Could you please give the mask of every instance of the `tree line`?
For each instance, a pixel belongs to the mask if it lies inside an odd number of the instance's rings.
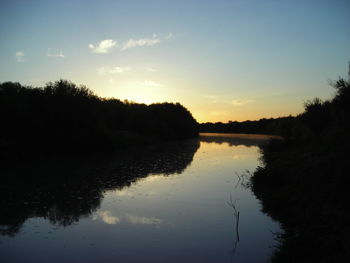
[[[34,154],[73,153],[114,150],[130,146],[158,141],[182,139],[198,136],[198,124],[189,111],[179,103],[157,103],[149,105],[120,100],[113,98],[103,98],[96,95],[85,86],[79,86],[67,80],[61,80],[54,82],[49,82],[43,87],[36,87],[24,86],[19,83],[7,82],[0,84],[0,158],[12,158],[23,157]]]
[[[289,135],[291,130],[292,124],[295,117],[291,116],[286,117],[272,118],[263,118],[259,120],[253,121],[249,120],[241,122],[235,121],[230,121],[226,123],[218,122],[214,123],[210,122],[202,123],[200,125],[200,132],[230,133],[237,133],[260,134],[283,135]]]
[[[252,190],[262,202],[263,210],[282,223],[283,233],[277,237],[281,242],[271,262],[349,262],[350,256],[349,228],[350,216],[349,202],[350,196],[348,180],[349,170],[350,142],[350,70],[347,78],[340,78],[332,83],[335,90],[334,98],[323,101],[317,98],[305,103],[305,110],[293,120],[290,133],[284,140],[272,141],[263,148],[263,166],[258,168],[252,178]]]
[[[347,88],[348,86],[348,80],[342,78],[332,83],[332,84],[337,91],[333,99],[323,101],[318,98],[304,102],[305,111],[296,116],[292,116],[273,118],[264,118],[257,120],[249,120],[241,122],[235,121],[230,121],[226,123],[218,122],[214,123],[210,122],[202,123],[200,125],[200,132],[231,133],[265,134],[280,135],[286,138],[293,138],[303,140],[307,140],[321,134],[333,132],[333,136],[340,132],[349,130],[349,114],[348,105],[349,101]]]

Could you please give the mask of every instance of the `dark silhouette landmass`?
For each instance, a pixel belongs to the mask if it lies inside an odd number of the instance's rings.
[[[272,118],[264,118],[255,121],[249,120],[241,122],[235,121],[230,121],[226,123],[219,122],[213,123],[209,122],[200,124],[200,132],[205,133],[211,132],[212,133],[232,133],[255,134],[263,134],[276,135],[287,136],[291,135],[291,132],[295,118],[296,117],[290,116],[286,117]]]
[[[70,155],[51,158],[43,157],[32,160],[24,160],[18,166],[18,162],[8,162],[0,167],[0,204],[1,208],[0,219],[0,235],[14,236],[20,231],[23,224],[28,219],[34,217],[44,217],[57,227],[67,227],[85,217],[89,216],[98,209],[106,191],[125,188],[131,186],[135,182],[150,175],[174,176],[183,172],[192,161],[194,155],[200,146],[197,139],[180,141],[170,142],[142,147],[121,152],[100,154],[80,155],[72,159]]]
[[[47,83],[45,87],[35,88],[22,85],[18,83],[7,82],[0,84],[0,118],[1,122],[0,137],[0,159],[26,158],[33,155],[39,155],[94,152],[99,151],[111,151],[126,148],[130,146],[147,144],[158,141],[184,139],[198,136],[198,124],[189,111],[179,103],[158,103],[149,105],[120,100],[112,98],[108,99],[100,97],[84,86],[77,87],[74,83],[64,80],[60,80],[53,83]]]
[[[332,99],[324,101],[317,98],[305,104],[305,111],[294,119],[289,136],[286,136],[284,140],[273,140],[263,148],[263,158],[264,166],[257,169],[252,178],[252,188],[257,197],[262,201],[263,210],[275,219],[281,222],[284,232],[276,236],[281,242],[271,260],[273,262],[350,262],[350,199],[349,182],[350,130],[350,71],[347,79],[341,78],[333,83],[336,91],[335,95]]]

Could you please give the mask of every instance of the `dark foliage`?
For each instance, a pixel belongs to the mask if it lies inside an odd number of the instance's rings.
[[[350,142],[350,117],[350,71],[348,80],[341,78],[333,84],[337,92],[332,100],[324,101],[317,99],[305,103],[305,111],[294,120],[291,134],[282,141],[273,141],[264,147],[263,154],[264,167],[259,167],[252,178],[252,188],[256,195],[262,200],[263,210],[282,223],[284,234],[280,235],[281,243],[271,262],[350,262],[350,244],[349,240],[350,230],[350,196],[348,180],[349,170]]]
[[[290,134],[293,124],[295,118],[291,116],[286,117],[274,118],[267,119],[265,118],[255,121],[246,121],[242,122],[234,121],[230,121],[227,123],[218,122],[216,123],[204,123],[200,124],[200,132],[205,132],[228,133],[238,133],[261,134],[270,134],[286,136]]]
[[[198,124],[189,111],[178,103],[161,103],[149,105],[141,104],[115,99],[105,99],[97,96],[84,86],[77,87],[74,83],[64,80],[49,83],[43,88],[25,87],[18,83],[7,82],[0,84],[0,118],[1,122],[0,139],[0,158],[20,158],[35,154],[72,153],[113,150],[133,145],[137,145],[162,140],[173,140],[194,137],[198,135]]]

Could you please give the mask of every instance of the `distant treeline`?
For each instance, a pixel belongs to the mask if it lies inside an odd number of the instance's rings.
[[[282,223],[284,234],[276,236],[281,240],[280,246],[273,257],[271,262],[350,262],[350,197],[349,182],[350,130],[350,71],[347,79],[341,78],[333,83],[336,93],[332,99],[324,101],[317,98],[305,104],[305,111],[293,120],[290,133],[284,140],[272,141],[263,149],[263,158],[264,166],[257,169],[252,178],[252,188],[254,192],[262,202],[263,210]]]
[[[265,118],[255,121],[251,121],[249,120],[241,122],[235,121],[230,121],[227,123],[218,122],[214,123],[209,122],[200,124],[200,132],[205,132],[228,133],[238,133],[261,134],[266,134],[281,135],[288,136],[290,133],[293,125],[294,117],[288,116],[289,117],[271,118],[267,119]]]
[[[179,103],[159,103],[148,105],[119,100],[114,98],[106,99],[98,96],[84,86],[78,86],[69,81],[61,80],[48,83],[45,87],[35,88],[16,83],[8,82],[0,84],[0,118],[1,122],[0,137],[0,158],[13,158],[27,156],[34,154],[73,153],[113,150],[129,146],[163,140],[173,140],[194,137],[198,135],[198,124],[189,111]]]

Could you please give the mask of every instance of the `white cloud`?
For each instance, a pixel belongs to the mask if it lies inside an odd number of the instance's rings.
[[[47,52],[47,56],[53,58],[65,58],[64,54],[63,53],[61,49],[59,53],[51,53],[50,48],[48,48]]]
[[[104,223],[109,224],[116,224],[120,222],[120,219],[117,217],[112,215],[110,211],[99,211],[93,216],[93,220],[101,219]]]
[[[88,46],[92,51],[93,53],[97,53],[102,54],[110,52],[110,51],[113,47],[117,47],[118,45],[117,41],[115,41],[111,39],[101,40],[97,45],[89,44]]]
[[[112,67],[108,68],[104,67],[98,68],[97,71],[100,75],[111,74],[124,74],[130,72],[131,68],[128,66],[123,67],[115,66],[117,67]]]
[[[136,47],[149,46],[153,46],[160,43],[160,39],[155,35],[153,35],[153,38],[143,38],[135,40],[136,39],[130,39],[126,42],[123,45],[121,49],[123,51],[127,49],[133,48]]]
[[[156,34],[153,34],[151,38],[143,38],[135,39],[131,38],[127,41],[122,44],[119,50],[123,51],[131,48],[147,46],[153,46],[160,43],[161,39],[166,40],[170,40],[176,37],[173,34],[169,32],[165,37],[161,38]],[[110,52],[112,48],[115,48],[119,46],[117,41],[110,39],[100,41],[97,45],[91,44],[87,45],[91,50],[94,53],[99,53],[101,54]]]
[[[146,80],[142,82],[139,82],[139,86],[140,85],[148,87],[161,87],[164,85],[148,80]]]
[[[17,62],[23,62],[23,57],[25,56],[23,52],[19,51],[18,50],[15,54],[15,55]]]
[[[254,102],[254,100],[250,99],[240,99],[236,100],[232,100],[232,104],[236,106],[239,106],[246,105],[246,104]]]

